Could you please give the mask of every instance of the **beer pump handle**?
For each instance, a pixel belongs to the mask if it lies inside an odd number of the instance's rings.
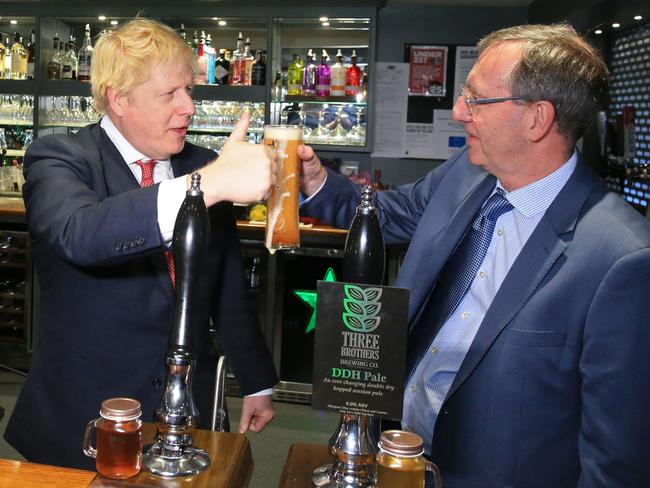
[[[206,249],[209,232],[209,222],[208,213],[200,186],[200,173],[193,173],[191,177],[191,186],[187,192],[176,219],[173,234],[172,244],[175,272],[175,303],[173,327],[170,339],[170,346],[178,346],[182,348],[191,348],[190,337],[191,324],[195,323],[196,304],[192,302],[197,294],[202,264]]]

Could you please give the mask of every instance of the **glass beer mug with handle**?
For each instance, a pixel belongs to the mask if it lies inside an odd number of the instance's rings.
[[[87,456],[96,458],[96,468],[99,473],[107,478],[124,479],[132,477],[138,474],[141,468],[142,458],[142,433],[141,408],[140,401],[128,398],[113,398],[105,400],[101,403],[100,417],[89,422],[85,430],[83,445],[83,451]],[[96,447],[91,446],[92,433],[96,428]]]
[[[397,430],[389,430],[381,433],[378,445],[380,451],[376,457],[377,464],[376,483],[376,488],[425,488],[425,471],[430,471],[434,478],[434,488],[442,488],[441,476],[437,466],[423,457],[423,439],[415,433]]]

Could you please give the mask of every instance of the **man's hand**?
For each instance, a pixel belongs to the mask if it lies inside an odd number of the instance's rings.
[[[275,150],[265,145],[251,144],[245,141],[250,117],[248,113],[244,113],[224,145],[217,159],[209,163],[198,171],[201,175],[201,187],[204,193],[205,205],[210,206],[221,201],[230,201],[236,203],[248,203],[266,198],[271,187],[275,183],[276,157]],[[191,180],[188,174],[188,187]]]
[[[299,158],[302,160],[302,170],[300,178],[300,192],[307,197],[311,196],[321,187],[325,180],[327,174],[325,169],[311,147],[306,145],[299,145],[297,150]]]
[[[262,395],[260,396],[246,396],[243,398],[242,411],[239,426],[239,433],[243,434],[248,430],[255,432],[261,432],[270,421],[274,418],[275,414],[272,406],[271,395]]]

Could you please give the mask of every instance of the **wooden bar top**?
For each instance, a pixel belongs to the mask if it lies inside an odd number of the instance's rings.
[[[328,464],[332,464],[333,458],[329,453],[329,447],[324,445],[309,443],[295,443],[290,446],[288,453],[286,462],[283,468],[279,485],[280,488],[303,488],[311,486],[311,478],[314,470],[319,467]]]
[[[162,478],[144,470],[134,477],[126,480],[111,480],[91,471],[59,467],[26,462],[4,460],[0,459],[0,488],[148,488],[153,487],[176,488],[213,488],[248,487],[254,467],[249,441],[243,434],[216,432],[196,429],[193,434],[193,446],[206,450],[211,460],[210,468],[194,477]],[[145,423],[143,429],[143,441],[145,446],[152,443],[156,430],[155,424]]]

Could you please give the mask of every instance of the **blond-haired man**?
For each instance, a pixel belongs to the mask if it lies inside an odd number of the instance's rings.
[[[104,115],[99,123],[88,126],[72,136],[55,135],[37,139],[26,154],[24,196],[35,265],[41,288],[40,340],[30,370],[4,437],[30,461],[87,468],[93,465],[81,452],[80,443],[85,423],[96,417],[101,400],[120,395],[140,399],[147,422],[161,399],[165,378],[164,362],[172,314],[173,294],[166,254],[170,244],[175,218],[188,186],[189,173],[198,169],[202,176],[202,187],[209,210],[211,233],[200,283],[200,315],[204,322],[193,338],[198,360],[193,389],[202,425],[207,423],[215,361],[208,325],[211,318],[245,396],[239,431],[260,431],[274,416],[269,393],[277,378],[253,309],[246,297],[243,267],[231,202],[246,202],[263,198],[273,181],[273,155],[263,147],[244,142],[249,118],[241,118],[217,159],[212,151],[184,142],[194,107],[191,96],[193,81],[193,52],[172,29],[148,19],[137,19],[100,38],[94,50],[91,78],[95,105]]]

